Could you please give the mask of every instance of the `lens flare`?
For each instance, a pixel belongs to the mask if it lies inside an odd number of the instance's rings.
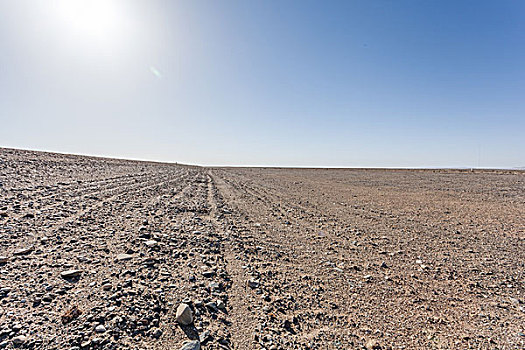
[[[162,79],[162,74],[155,68],[156,67],[150,66],[150,70],[156,77],[160,79],[161,77]]]

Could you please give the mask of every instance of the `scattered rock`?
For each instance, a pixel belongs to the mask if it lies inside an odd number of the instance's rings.
[[[381,349],[381,345],[380,344],[377,340],[373,339],[369,339],[366,343],[365,347],[366,347],[367,350],[376,350]]]
[[[98,325],[97,327],[96,325],[95,332],[99,333],[103,333],[106,332],[106,327],[103,325]]]
[[[161,337],[162,333],[162,330],[158,328],[154,328],[152,329],[151,330],[151,335],[152,337],[157,339]]]
[[[116,258],[117,261],[124,261],[131,260],[133,257],[133,255],[122,253],[123,254],[118,254]]]
[[[200,350],[200,343],[198,340],[194,340],[192,341],[188,341],[184,343],[180,350]]]
[[[251,279],[247,281],[248,286],[253,289],[258,288],[260,283],[259,281],[252,279]]]
[[[82,312],[77,306],[73,306],[73,307],[64,313],[61,317],[62,323],[65,324],[70,322],[82,314]]]
[[[218,312],[219,310],[217,304],[214,302],[209,302],[204,305],[209,309],[214,312]]]
[[[176,311],[176,321],[180,324],[185,326],[191,324],[193,321],[193,316],[192,312],[190,308],[187,304],[181,303],[178,307]]]
[[[15,251],[13,254],[18,256],[30,254],[34,249],[34,247],[32,246],[28,246],[30,247],[21,248]]]
[[[207,278],[210,278],[214,276],[215,274],[215,272],[211,270],[206,270],[202,272],[202,275]]]
[[[154,240],[149,240],[145,242],[145,245],[149,247],[153,247],[158,245],[158,242]]]
[[[82,270],[72,269],[74,270],[69,270],[61,272],[61,277],[68,279],[80,276],[82,272]]]
[[[21,345],[25,343],[27,341],[27,337],[24,335],[20,335],[12,339],[13,344],[17,345]]]
[[[202,332],[199,336],[200,343],[203,344],[207,342],[210,337],[210,331],[206,330],[207,331]]]

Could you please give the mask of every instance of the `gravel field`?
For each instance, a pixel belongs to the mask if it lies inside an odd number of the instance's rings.
[[[209,168],[48,153],[0,148],[0,349],[468,349],[525,349],[525,172],[497,170],[436,170]]]

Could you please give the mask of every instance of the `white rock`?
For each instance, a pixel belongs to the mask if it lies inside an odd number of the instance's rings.
[[[106,329],[104,325],[98,325],[95,329],[96,332],[98,333],[102,333],[106,332]]]
[[[157,241],[153,240],[149,240],[145,242],[146,246],[151,247],[153,247],[157,245],[158,243]]]

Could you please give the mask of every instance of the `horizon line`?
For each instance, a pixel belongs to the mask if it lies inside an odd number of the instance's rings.
[[[387,167],[383,166],[308,166],[268,165],[255,165],[251,164],[243,165],[207,165],[195,164],[173,161],[167,161],[136,158],[127,158],[115,156],[97,154],[75,153],[45,149],[31,149],[0,145],[0,149],[36,152],[64,155],[87,157],[106,159],[130,161],[164,164],[210,168],[262,168],[285,169],[348,169],[397,170],[496,170],[519,171],[525,171],[525,166],[513,167],[480,167],[464,166],[460,167],[440,166],[431,166],[433,167],[423,166],[414,167],[398,166]]]

